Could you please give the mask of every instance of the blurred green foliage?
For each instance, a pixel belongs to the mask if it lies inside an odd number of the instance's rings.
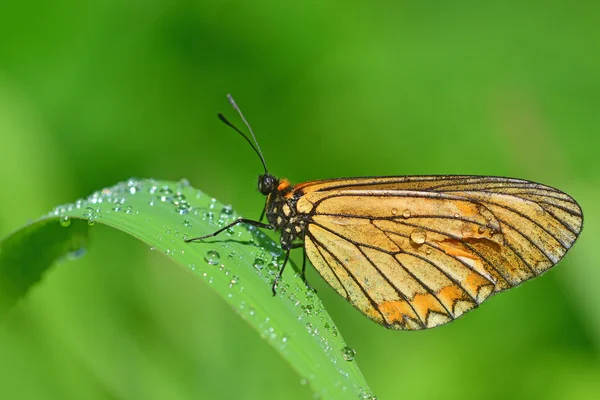
[[[113,0],[86,2],[25,0],[0,4],[0,232],[2,236],[59,205],[131,176],[178,180],[181,176],[250,217],[258,217],[264,201],[254,186],[261,166],[252,151],[214,116],[218,111],[233,116],[224,96],[231,91],[255,129],[271,171],[295,182],[342,176],[453,173],[512,176],[543,182],[568,192],[580,202],[586,217],[583,235],[559,266],[542,277],[492,299],[475,312],[450,325],[424,332],[394,332],[377,326],[352,309],[311,270],[309,277],[349,345],[357,351],[357,361],[378,398],[590,399],[600,397],[600,252],[593,249],[600,235],[600,170],[598,159],[600,120],[600,4],[588,1],[464,2],[449,4],[404,1],[330,2]],[[113,230],[93,229],[94,242],[86,258],[61,264],[19,304],[0,331],[0,399],[79,399],[310,398],[310,391],[284,361],[208,287],[193,281],[161,255]]]

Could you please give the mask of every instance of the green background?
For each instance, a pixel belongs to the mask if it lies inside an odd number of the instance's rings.
[[[182,177],[251,218],[258,217],[265,199],[255,189],[260,162],[245,143],[215,118],[218,111],[237,121],[224,96],[232,92],[256,132],[271,172],[296,182],[341,176],[461,173],[512,176],[541,182],[563,189],[579,201],[586,215],[583,236],[556,269],[536,280],[489,300],[478,310],[450,325],[424,332],[391,332],[367,320],[335,294],[311,269],[309,277],[349,345],[374,393],[381,399],[482,398],[592,399],[600,397],[600,252],[596,241],[600,236],[600,94],[600,6],[595,2],[456,2],[451,5],[434,2],[378,1],[64,1],[24,1],[0,4],[0,237],[62,204],[133,176],[176,180]],[[0,330],[0,399],[178,399],[221,398],[306,399],[313,395],[291,368],[208,287],[142,244],[113,230],[97,227],[87,257],[58,265],[15,309]]]

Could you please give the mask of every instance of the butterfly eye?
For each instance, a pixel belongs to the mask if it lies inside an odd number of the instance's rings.
[[[278,183],[277,179],[273,176],[269,174],[263,174],[259,176],[258,184],[258,188],[259,190],[263,195],[267,195],[273,192],[276,188]]]

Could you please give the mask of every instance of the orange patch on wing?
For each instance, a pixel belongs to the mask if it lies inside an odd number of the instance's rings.
[[[449,239],[442,241],[436,243],[445,253],[458,259],[470,266],[470,268],[476,271],[479,277],[483,280],[480,284],[481,285],[491,282],[495,283],[498,280],[492,276],[485,268],[481,259],[473,252],[468,249],[459,241],[452,239]],[[470,294],[474,297],[476,297],[476,292]],[[468,276],[475,275],[477,274],[471,274]],[[493,243],[490,240],[489,243]]]
[[[462,283],[466,291],[480,303],[484,301],[489,295],[494,290],[495,284],[484,278],[480,275],[476,273],[470,273]]]
[[[402,300],[390,300],[388,301],[384,301],[378,305],[380,311],[384,316],[387,323],[391,325],[396,324],[404,325],[405,323],[404,317],[408,317],[414,319],[418,319],[417,315],[406,301]]]
[[[277,188],[278,191],[282,191],[290,187],[290,182],[286,179],[282,179],[279,184]]]
[[[447,315],[447,312],[442,305],[436,298],[436,297],[429,293],[423,294],[417,294],[411,302],[413,306],[417,312],[421,320],[427,322],[430,312],[434,312]]]
[[[457,207],[460,212],[460,215],[464,217],[477,215],[476,208],[473,207],[472,203],[465,203],[456,201],[452,203]]]
[[[451,256],[465,257],[470,258],[474,258],[473,254],[465,249],[461,243],[453,239],[446,240],[437,242],[438,246],[447,254]]]
[[[443,288],[437,294],[437,296],[444,306],[453,312],[453,309],[456,302],[458,300],[467,298],[466,294],[463,289],[455,285],[451,285]]]

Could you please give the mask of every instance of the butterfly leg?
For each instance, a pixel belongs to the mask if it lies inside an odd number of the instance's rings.
[[[268,201],[268,197],[265,202],[265,206],[264,206],[260,217],[258,221],[262,222],[263,219],[265,215],[267,207]]]
[[[302,243],[292,245],[292,249],[295,248],[303,247],[303,259],[302,274],[302,278],[308,289],[316,293],[316,289],[313,288],[309,283],[306,278],[306,252],[304,248]],[[288,262],[291,249],[287,250],[286,257],[282,266],[274,282],[272,287],[273,295],[276,295],[276,287],[279,281]]]
[[[187,243],[195,241],[200,241],[212,237],[216,236],[222,232],[238,224],[242,223],[247,224],[261,228],[268,229],[274,229],[271,225],[260,222],[247,219],[240,218],[235,221],[222,228],[211,234],[206,235],[199,237],[185,239],[186,244]]]
[[[276,294],[276,288],[279,281],[288,262],[291,250],[287,250],[286,256],[282,266],[277,275],[273,283],[272,288],[273,296],[277,295]]]
[[[309,283],[306,277],[306,250],[303,245],[303,257],[302,274],[302,278],[304,282],[308,289],[316,293],[316,289],[313,288]]]

